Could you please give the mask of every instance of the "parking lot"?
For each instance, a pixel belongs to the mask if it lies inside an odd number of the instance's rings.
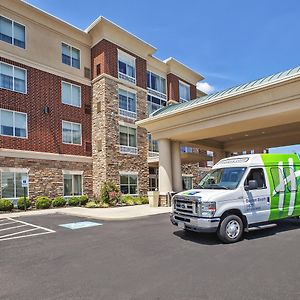
[[[298,283],[300,279],[300,220],[284,220],[276,227],[247,233],[243,241],[230,245],[221,244],[214,234],[198,234],[181,231],[169,223],[168,214],[164,214],[127,221],[104,221],[57,214],[7,219],[0,219],[0,276],[1,282],[0,299],[176,299],[184,300],[197,299],[300,299],[300,288]],[[15,228],[2,230],[9,227]]]

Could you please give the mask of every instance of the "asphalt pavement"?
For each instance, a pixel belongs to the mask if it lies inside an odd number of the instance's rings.
[[[14,220],[24,222],[30,226],[38,226],[50,234],[25,237],[26,233],[13,235],[21,238],[0,241],[0,299],[111,299],[115,300],[140,299],[176,299],[180,300],[209,299],[300,299],[300,220],[288,220],[280,222],[278,226],[263,230],[247,233],[244,240],[238,243],[229,245],[221,244],[215,234],[199,234],[182,231],[170,224],[168,214],[164,214],[126,221],[104,221],[57,214],[14,218]],[[79,222],[98,223],[99,226],[71,229],[59,226]],[[16,227],[15,223],[3,225]],[[22,227],[16,229],[25,231]],[[4,230],[6,235],[9,230]]]

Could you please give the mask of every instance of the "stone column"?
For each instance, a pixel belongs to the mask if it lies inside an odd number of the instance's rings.
[[[175,192],[179,192],[183,190],[182,179],[181,159],[180,143],[178,142],[173,141],[171,147],[172,167],[173,185],[173,189]]]
[[[159,190],[160,194],[165,194],[172,191],[173,190],[172,183],[172,169],[171,148],[171,141],[167,139],[160,139],[162,140],[158,140],[159,154]]]

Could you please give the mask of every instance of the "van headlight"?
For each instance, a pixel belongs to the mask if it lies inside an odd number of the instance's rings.
[[[213,217],[216,211],[216,202],[202,202],[201,205],[201,216],[204,217]]]

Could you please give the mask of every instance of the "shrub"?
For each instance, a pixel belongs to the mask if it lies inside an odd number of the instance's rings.
[[[113,205],[114,205],[120,201],[120,191],[118,187],[114,182],[108,181],[109,182],[104,182],[101,188],[100,197],[100,199],[102,203],[106,203],[112,206]]]
[[[50,208],[52,202],[50,198],[45,196],[40,196],[42,197],[37,197],[36,200],[35,205],[36,203],[36,208],[39,209],[46,209]]]
[[[52,206],[55,207],[64,207],[66,204],[66,199],[65,201],[64,197],[60,196],[56,197],[52,200]]]
[[[72,196],[74,197],[70,197],[68,200],[68,205],[71,206],[80,206],[80,198],[78,197]]]
[[[134,204],[137,205],[141,205],[142,203],[141,199],[139,198],[141,197],[135,197],[134,200]]]
[[[99,203],[98,205],[95,201],[88,201],[85,205],[86,208],[95,208],[99,207]]]
[[[126,204],[127,205],[134,205],[135,203],[135,198],[133,196],[129,195],[126,195],[122,196],[122,203]]]
[[[149,200],[148,197],[143,196],[139,196],[139,198],[141,202],[141,204],[149,204]]]
[[[20,197],[17,201],[17,208],[21,210],[25,210],[25,204],[24,197]],[[26,209],[30,208],[32,205],[32,204],[28,197],[26,197]]]
[[[84,206],[88,203],[89,199],[87,195],[83,195],[79,197],[80,199],[80,203],[83,207]]]
[[[109,204],[105,203],[99,203],[99,206],[97,207],[104,208],[109,208]]]
[[[12,211],[12,210],[14,206],[12,202],[10,200],[6,199],[0,199],[0,211]]]

